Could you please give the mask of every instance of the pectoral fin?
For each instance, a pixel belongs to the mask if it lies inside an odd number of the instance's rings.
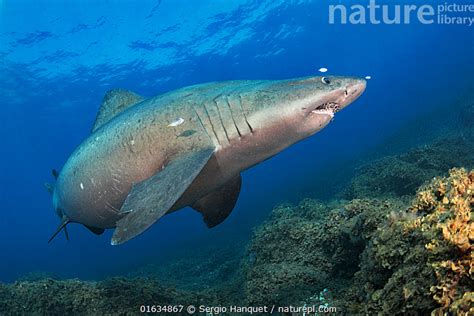
[[[205,196],[196,202],[192,207],[203,215],[204,221],[209,228],[214,227],[223,222],[231,213],[238,199],[241,187],[241,176],[239,175],[217,190]]]
[[[120,212],[130,212],[126,216],[117,222],[116,228],[111,241],[112,245],[122,244],[140,234],[150,227],[157,220],[167,213],[167,212],[181,196],[206,164],[214,152],[214,148],[208,148],[188,153],[172,161],[162,170],[157,173],[153,176],[133,186],[133,187],[122,207]]]

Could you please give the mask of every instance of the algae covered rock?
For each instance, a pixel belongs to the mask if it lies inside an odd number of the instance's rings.
[[[422,218],[414,222],[411,228],[423,231],[425,238],[431,239],[425,246],[429,254],[429,262],[435,273],[437,282],[430,289],[434,299],[440,306],[435,312],[440,313],[448,312],[463,314],[474,313],[474,221],[473,217],[474,205],[474,170],[468,173],[463,169],[452,169],[448,178],[436,179],[417,193],[417,197],[414,202],[411,211],[422,215]]]
[[[384,201],[375,199],[325,204],[312,200],[304,200],[299,206],[283,205],[275,208],[269,220],[256,231],[248,249],[248,260],[245,267],[246,273],[245,287],[248,304],[273,304],[283,306],[300,302],[328,288],[337,289],[345,286],[358,269],[359,255],[363,250],[374,229],[393,211],[401,207],[402,201]]]
[[[158,280],[139,278],[134,279],[118,278],[112,278],[99,282],[91,282],[76,280],[58,280],[48,279],[32,282],[19,282],[9,285],[0,285],[0,315],[136,315],[141,314],[140,306],[147,305],[176,306],[181,305],[185,306],[192,304],[198,305],[203,303],[210,304],[217,304],[218,298],[208,293],[198,293],[179,290],[163,287]],[[187,314],[185,308],[181,314]]]
[[[299,206],[283,205],[276,208],[267,222],[257,229],[249,246],[245,267],[245,290],[248,304],[300,305],[309,302],[322,302],[317,293],[331,293],[331,305],[348,314],[379,314],[388,315],[411,314],[453,314],[466,315],[474,313],[474,277],[474,262],[472,253],[474,234],[473,214],[474,204],[474,171],[469,173],[462,169],[451,169],[448,177],[436,178],[419,189],[414,198],[380,199],[356,199],[325,204],[312,200],[305,200]]]
[[[8,300],[0,299],[4,304],[0,306],[0,314],[11,315],[64,315],[77,314],[84,315],[97,313],[101,298],[100,294],[93,284],[77,280],[58,281],[51,279],[33,281],[19,282],[4,287],[9,298]]]
[[[173,256],[164,260],[157,259],[154,263],[139,267],[128,273],[127,277],[152,277],[161,280],[165,286],[174,286],[184,289],[194,291],[199,291],[211,289],[219,287],[227,288],[231,287],[235,280],[239,278],[239,266],[246,244],[240,240],[234,240],[230,248],[228,244],[222,245],[214,245],[204,244],[199,247],[181,249]]]
[[[353,307],[355,312],[391,314],[410,313],[428,313],[434,308],[433,301],[427,290],[434,281],[434,275],[431,270],[426,264],[428,257],[420,232],[406,232],[403,224],[407,215],[402,215],[401,217],[390,221],[386,225],[379,228],[360,257],[360,269],[355,275],[353,287],[353,292],[357,292],[356,299],[359,305]]]
[[[315,289],[315,284],[323,284],[327,281],[330,268],[327,257],[323,255],[319,242],[323,240],[323,222],[319,221],[330,211],[328,207],[316,201],[304,200],[299,206],[294,208],[289,205],[282,205],[275,208],[269,221],[258,229],[249,247],[249,259],[246,280],[246,296],[249,304],[286,304],[290,300],[294,300],[294,296],[297,290],[307,296],[312,294]],[[316,265],[320,269],[315,269]]]
[[[139,314],[141,305],[179,306],[179,305],[186,306],[190,304],[199,305],[203,302],[210,304],[217,301],[212,295],[205,293],[185,291],[172,288],[167,288],[162,286],[160,281],[155,279],[135,278],[136,279],[124,278],[112,278],[97,283],[96,287],[99,291],[102,297],[102,301],[99,308],[103,311],[109,311],[113,314],[118,314],[123,313],[130,314]],[[184,309],[182,314],[186,314]]]
[[[0,314],[2,314],[2,310],[4,312],[10,309],[10,302],[12,301],[12,297],[11,293],[9,289],[6,285],[0,283]]]
[[[440,140],[431,144],[418,147],[400,155],[386,157],[372,162],[359,168],[356,174],[345,191],[344,196],[348,199],[387,196],[398,197],[408,195],[414,195],[416,191],[422,184],[436,176],[442,175],[448,172],[448,170],[454,167],[470,167],[474,166],[474,151],[473,144],[462,138]]]
[[[473,249],[474,229],[472,220],[474,205],[474,172],[467,173],[464,169],[453,169],[446,178],[436,178],[419,190],[408,210],[379,228],[361,257],[361,270],[357,272],[353,288],[359,290],[358,300],[360,304],[354,311],[368,313],[399,314],[404,313],[441,315],[447,313],[466,315],[473,312],[474,266]]]

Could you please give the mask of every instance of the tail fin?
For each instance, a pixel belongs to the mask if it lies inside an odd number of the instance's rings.
[[[58,235],[60,231],[64,229],[66,237],[66,238],[69,242],[69,236],[68,234],[66,225],[70,223],[70,221],[65,215],[62,219],[61,223],[49,240],[48,243],[49,243]]]

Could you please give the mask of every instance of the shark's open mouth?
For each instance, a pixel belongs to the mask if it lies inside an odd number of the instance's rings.
[[[340,106],[338,103],[332,102],[328,102],[319,106],[315,109],[311,111],[312,113],[319,114],[326,114],[332,116],[330,117],[334,117],[334,114],[340,110]]]

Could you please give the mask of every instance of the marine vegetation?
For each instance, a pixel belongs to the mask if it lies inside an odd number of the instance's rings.
[[[49,279],[33,282],[17,282],[11,285],[0,285],[0,315],[133,315],[140,314],[140,307],[145,304],[167,306],[181,304],[185,306],[191,304],[198,305],[203,302],[210,304],[220,302],[210,294],[192,292],[163,287],[158,280],[141,278],[112,278],[99,282],[91,282],[76,280],[57,280]],[[184,309],[183,314],[187,314]]]
[[[472,251],[473,230],[472,211],[474,207],[474,170],[469,173],[462,169],[452,169],[446,178],[436,178],[419,189],[414,199],[407,205],[407,199],[359,199],[327,205],[311,200],[305,200],[299,206],[281,205],[274,210],[269,220],[257,230],[248,250],[245,282],[246,296],[249,304],[260,304],[267,302],[279,305],[311,303],[318,303],[318,293],[330,291],[332,299],[325,303],[350,313],[413,314],[467,314],[473,312],[474,266]]]
[[[359,258],[377,228],[385,219],[387,215],[405,207],[402,200],[356,199],[349,202],[341,202],[327,205],[317,201],[306,199],[297,206],[281,205],[274,209],[269,220],[258,229],[249,245],[247,257],[245,289],[248,304],[266,304],[286,305],[306,302],[306,299],[327,289],[333,292],[342,291],[350,285],[352,277],[359,270]]]
[[[469,173],[462,169],[452,169],[449,178],[437,178],[419,191],[410,211],[421,216],[407,226],[407,231],[423,231],[423,237],[430,240],[425,246],[429,253],[428,263],[434,270],[437,282],[429,288],[434,300],[441,306],[436,310],[437,314],[446,312],[472,314],[474,313],[474,223],[473,219],[474,199],[474,170]]]
[[[379,227],[361,257],[361,269],[355,276],[355,288],[364,289],[359,291],[359,300],[367,313],[379,311],[390,313],[397,311],[404,312],[426,312],[431,311],[438,315],[447,312],[458,314],[467,313],[472,303],[472,291],[474,287],[472,247],[472,216],[474,205],[474,172],[467,173],[464,169],[452,169],[448,177],[435,179],[419,189],[409,208],[403,212],[391,215],[385,226]]]

